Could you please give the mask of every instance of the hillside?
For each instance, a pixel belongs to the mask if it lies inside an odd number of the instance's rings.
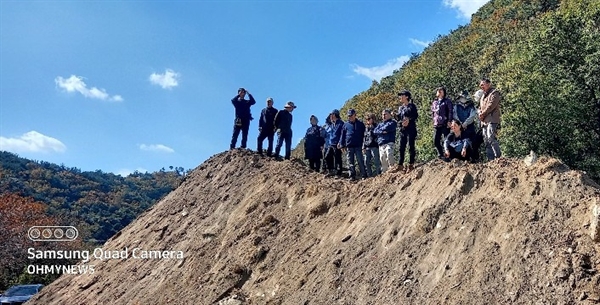
[[[31,304],[400,304],[570,304],[585,300],[590,304],[600,303],[600,244],[590,239],[591,205],[600,200],[600,187],[580,171],[573,171],[556,159],[542,157],[529,168],[520,160],[502,158],[486,164],[445,163],[438,161],[421,164],[410,174],[389,173],[356,183],[328,178],[312,173],[295,161],[278,162],[260,158],[254,152],[234,150],[214,156],[192,171],[180,186],[103,245],[103,250],[128,251],[128,258],[116,258],[100,261],[94,258],[86,264],[95,266],[94,274],[61,276],[32,300]],[[132,258],[134,248],[165,251],[181,251],[183,258],[155,259]]]
[[[417,150],[417,158],[421,161],[431,160],[435,157],[432,141],[432,130],[429,110],[437,87],[444,85],[453,100],[463,89],[473,93],[477,90],[481,77],[489,77],[502,94],[502,127],[499,138],[505,156],[513,157],[525,155],[531,150],[563,160],[568,166],[587,171],[595,180],[600,178],[600,91],[600,1],[590,0],[491,0],[472,16],[471,22],[454,30],[447,35],[440,36],[420,54],[412,54],[411,59],[391,75],[373,83],[369,89],[356,95],[345,103],[341,110],[343,114],[348,108],[355,108],[361,117],[368,112],[380,113],[385,108],[397,109],[399,101],[396,95],[402,89],[409,89],[419,110]],[[301,149],[297,149],[294,156],[301,156]]]
[[[47,213],[51,216],[62,218],[64,222],[73,225],[86,226],[89,233],[87,239],[94,239],[103,242],[132,221],[143,211],[177,187],[183,178],[183,168],[177,168],[172,171],[162,171],[151,173],[140,173],[136,172],[125,177],[100,171],[86,172],[77,168],[58,165],[43,161],[39,162],[27,159],[6,151],[0,151],[0,193],[17,194],[24,197],[30,197],[41,203],[45,203]]]

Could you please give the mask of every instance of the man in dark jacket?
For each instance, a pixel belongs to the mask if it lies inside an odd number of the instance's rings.
[[[350,173],[350,177],[352,180],[356,180],[355,158],[359,165],[360,174],[362,178],[367,178],[362,151],[365,129],[364,123],[357,119],[355,109],[349,109],[347,113],[348,117],[348,121],[344,125],[342,129],[340,140],[337,148],[346,150],[348,165]]]
[[[443,158],[443,150],[442,143],[450,131],[449,126],[450,122],[453,118],[453,105],[451,100],[447,98],[446,87],[439,87],[436,91],[436,99],[433,100],[431,106],[431,111],[433,122],[434,132],[433,141],[439,158]]]
[[[310,120],[311,127],[308,128],[304,139],[304,143],[305,159],[308,159],[310,169],[318,172],[320,169],[322,156],[322,150],[325,143],[325,139],[323,136],[323,128],[318,125],[318,121],[317,116],[311,115]]]
[[[291,127],[293,118],[291,113],[296,107],[292,101],[288,101],[284,107],[284,110],[280,110],[276,115],[274,121],[274,128],[278,135],[278,141],[275,150],[275,155],[278,159],[280,156],[280,151],[284,141],[285,141],[285,159],[289,160],[291,155],[291,151],[292,131]]]
[[[257,141],[257,148],[258,152],[262,157],[263,153],[262,145],[265,139],[269,139],[268,140],[267,156],[271,156],[273,150],[274,130],[274,120],[278,110],[273,107],[273,100],[270,96],[267,100],[267,107],[262,110],[260,119],[259,124],[259,133]]]
[[[342,155],[341,151],[338,147],[340,140],[342,130],[344,123],[341,119],[339,110],[335,109],[329,115],[331,123],[327,129],[327,144],[328,148],[326,156],[327,166],[329,170],[328,176],[331,176],[335,175],[340,176],[342,175]]]
[[[234,121],[234,128],[232,137],[230,145],[230,149],[234,149],[239,135],[240,131],[242,132],[241,148],[247,148],[247,138],[251,119],[253,120],[251,113],[250,107],[256,103],[252,95],[243,88],[238,89],[238,93],[231,101],[235,109],[235,113],[236,117]],[[249,101],[244,98],[247,93],[249,97]]]
[[[416,106],[412,101],[410,91],[404,90],[398,94],[401,100],[401,104],[398,111],[398,116],[397,118],[400,125],[399,169],[401,172],[404,168],[405,154],[407,143],[409,150],[409,160],[408,171],[413,170],[416,156],[416,150],[415,145],[417,134],[416,121],[418,118],[418,112]]]
[[[472,99],[469,94],[467,90],[464,90],[459,96],[454,106],[454,119],[460,121],[465,136],[469,137],[471,141],[472,151],[471,162],[478,162],[479,152],[479,145],[474,144],[481,141],[477,141],[476,125],[477,115],[477,111],[474,104]]]
[[[379,152],[379,146],[377,140],[377,136],[373,133],[378,123],[376,117],[376,115],[372,113],[368,113],[365,118],[365,129],[363,145],[363,151],[365,162],[365,167],[368,177],[374,177],[381,173],[381,166]],[[373,167],[371,164],[373,160]]]

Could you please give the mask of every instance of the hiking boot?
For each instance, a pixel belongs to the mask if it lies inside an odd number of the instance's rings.
[[[409,164],[406,172],[408,173],[409,172],[413,170],[414,168],[414,164]]]
[[[389,169],[389,172],[392,173],[402,172],[404,169],[403,165],[397,165]]]

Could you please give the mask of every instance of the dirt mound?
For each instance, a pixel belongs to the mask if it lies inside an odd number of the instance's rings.
[[[248,151],[231,151],[214,156],[193,171],[178,188],[106,243],[103,249],[121,251],[127,246],[130,256],[126,259],[90,260],[96,266],[94,275],[63,275],[32,300],[34,304],[448,304],[560,304],[600,302],[600,244],[592,241],[589,234],[593,204],[600,196],[600,188],[583,173],[571,170],[555,159],[541,158],[529,168],[522,160],[501,159],[485,164],[444,163],[437,161],[421,165],[409,174],[389,173],[356,183],[323,177],[292,161],[278,162],[260,157]],[[143,259],[131,257],[131,250],[137,247],[145,249],[183,251],[183,259]]]

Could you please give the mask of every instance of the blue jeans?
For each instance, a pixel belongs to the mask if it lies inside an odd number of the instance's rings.
[[[365,166],[367,175],[371,177],[375,177],[377,175],[381,173],[381,168],[379,151],[379,147],[367,147],[365,150]],[[374,172],[372,169],[371,163],[372,159],[374,163]]]
[[[350,148],[349,146],[346,150],[349,170],[350,170],[350,176],[354,178],[356,177],[355,161],[355,157],[359,165],[359,169],[360,171],[361,177],[366,177],[365,166],[362,153],[362,148],[358,147],[359,148]]]
[[[291,148],[292,134],[290,133],[280,133],[282,134],[278,136],[277,146],[276,144],[275,152],[275,156],[279,156],[284,140],[285,142],[285,159],[289,160],[291,155]]]

